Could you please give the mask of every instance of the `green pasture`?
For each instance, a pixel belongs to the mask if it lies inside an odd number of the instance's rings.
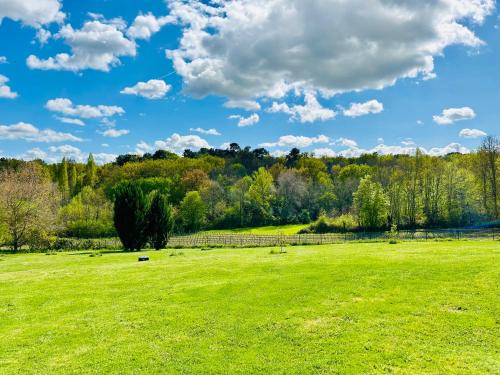
[[[150,262],[137,262],[138,253],[103,253],[101,257],[83,253],[0,255],[0,374],[83,374],[87,373],[146,374],[172,373],[197,374],[327,374],[371,374],[388,373],[413,374],[498,374],[500,370],[499,287],[500,241],[461,241],[457,242],[380,243],[368,244],[353,243],[304,247],[288,247],[286,254],[271,254],[271,248],[244,249],[184,250],[139,253],[151,257]]]

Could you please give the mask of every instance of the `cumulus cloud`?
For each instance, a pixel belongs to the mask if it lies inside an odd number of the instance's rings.
[[[366,149],[358,147],[351,147],[337,152],[328,148],[315,149],[313,152],[318,157],[326,156],[333,157],[331,156],[358,157],[364,154],[370,154],[377,153],[380,155],[415,155],[417,148],[424,154],[435,156],[444,156],[450,153],[461,153],[463,154],[471,152],[469,149],[457,143],[450,143],[449,145],[442,147],[435,147],[428,150],[425,148],[414,145],[408,146],[380,144],[370,149]]]
[[[108,153],[94,153],[93,156],[96,163],[100,165],[105,164],[111,163],[115,161],[118,156],[119,155]]]
[[[0,98],[4,98],[13,99],[19,96],[18,95],[17,93],[12,91],[10,87],[6,84],[10,81],[9,80],[6,76],[0,74]]]
[[[333,150],[329,148],[317,148],[319,149],[314,149],[312,152],[314,156],[321,158],[322,157],[336,157],[337,155],[337,153]]]
[[[190,128],[189,130],[192,132],[196,132],[202,134],[209,135],[218,136],[222,135],[214,128],[209,129],[197,128]]]
[[[62,22],[65,17],[64,13],[61,11],[62,5],[62,1],[56,0],[0,0],[0,24],[4,18],[9,18],[15,21],[19,21],[25,25],[38,28],[42,25],[49,24],[55,22]]]
[[[85,22],[82,28],[76,30],[70,25],[66,25],[53,37],[57,39],[62,39],[71,47],[71,54],[65,53],[61,53],[46,59],[41,59],[34,55],[30,55],[27,59],[27,65],[32,69],[79,71],[87,69],[93,69],[107,72],[114,66],[120,64],[120,57],[127,56],[136,56],[136,44],[133,40],[129,40],[124,34],[125,24],[121,21],[116,19],[110,21],[96,19]]]
[[[224,105],[224,107],[232,109],[244,109],[248,111],[258,111],[262,108],[258,102],[251,100],[228,100]]]
[[[434,57],[442,55],[447,46],[462,45],[475,48],[484,44],[475,34],[473,26],[484,22],[485,17],[494,12],[495,0],[436,0],[406,1],[326,0],[313,2],[302,0],[218,0],[210,3],[197,1],[168,0],[171,14],[183,28],[179,48],[167,51],[167,57],[172,60],[176,72],[183,78],[185,91],[198,98],[213,94],[236,99],[267,97],[282,97],[293,89],[317,91],[325,95],[368,89],[380,89],[393,84],[400,78],[434,78]],[[273,30],[265,33],[261,30]]]
[[[0,56],[0,64],[4,64],[8,63],[8,61],[7,57],[3,56]]]
[[[115,129],[109,129],[99,133],[103,135],[103,136],[113,138],[117,138],[126,135],[130,133],[130,131],[126,129],[119,129],[121,130]]]
[[[72,118],[56,116],[56,119],[63,123],[68,124],[80,126],[85,126],[85,123],[81,120],[76,118]]]
[[[364,103],[351,103],[350,108],[343,111],[344,116],[351,117],[355,117],[364,116],[370,114],[376,114],[381,113],[384,109],[384,105],[376,100],[371,100]]]
[[[298,136],[290,135],[286,135],[280,137],[278,141],[274,142],[263,143],[258,146],[263,147],[294,147],[303,148],[308,147],[314,144],[325,143],[330,143],[330,138],[324,135],[320,135],[316,137]]]
[[[159,140],[155,142],[155,147],[159,149],[165,150],[179,154],[181,154],[185,149],[198,150],[201,148],[209,148],[211,147],[207,141],[200,137],[196,135],[187,135],[183,136],[175,133],[165,140]]]
[[[49,111],[61,113],[68,116],[78,117],[87,119],[94,118],[106,118],[111,116],[124,114],[125,110],[121,107],[117,106],[112,106],[100,105],[96,106],[86,105],[74,105],[70,99],[64,98],[55,98],[57,99],[48,100],[45,106]]]
[[[260,116],[255,113],[247,117],[245,117],[238,115],[233,115],[229,116],[229,119],[234,119],[238,120],[238,127],[244,127],[251,126],[258,123],[260,120]]]
[[[466,129],[462,129],[459,133],[459,136],[465,138],[476,138],[485,137],[487,134],[483,131],[478,129],[474,129],[464,128]]]
[[[164,97],[170,90],[172,85],[169,85],[163,80],[152,79],[146,82],[139,82],[135,85],[131,87],[126,87],[119,93],[123,94],[141,96],[148,99],[160,99]]]
[[[70,145],[62,145],[60,146],[53,146],[49,147],[49,151],[52,153],[62,154],[67,157],[74,157],[80,159],[82,153],[80,149],[74,146]]]
[[[71,141],[76,142],[83,141],[82,139],[68,133],[57,132],[51,129],[47,129],[41,130],[29,123],[20,122],[12,125],[0,125],[0,139],[7,140],[23,140],[31,142],[58,142]]]
[[[335,141],[335,144],[341,145],[346,147],[353,148],[358,147],[358,146],[357,142],[351,139],[345,138],[340,138]]]
[[[144,39],[149,40],[153,34],[157,33],[164,26],[169,23],[171,23],[175,20],[173,16],[155,17],[151,12],[146,14],[141,14],[136,17],[133,23],[127,31],[127,36],[133,39]]]
[[[22,158],[26,160],[33,160],[40,159],[42,160],[46,158],[47,157],[47,153],[41,149],[39,148],[34,148],[27,151],[26,151],[24,155],[22,155]]]
[[[337,114],[336,112],[330,109],[322,107],[314,95],[310,93],[306,93],[304,99],[306,104],[302,105],[295,105],[291,107],[287,104],[274,102],[270,108],[267,111],[271,113],[276,113],[280,112],[289,114],[292,121],[298,120],[302,123],[311,123],[317,121],[325,121],[334,118]]]
[[[148,153],[154,151],[154,147],[143,141],[142,141],[136,145],[136,148],[135,153],[139,155],[144,155],[142,154]]]
[[[476,115],[473,109],[469,107],[462,107],[460,108],[454,108],[444,109],[440,115],[433,116],[433,121],[440,125],[448,125],[452,124],[457,121],[469,120],[474,119]]]

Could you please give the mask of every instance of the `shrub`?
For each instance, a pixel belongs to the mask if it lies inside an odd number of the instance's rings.
[[[174,220],[171,207],[168,203],[167,196],[164,194],[157,192],[153,192],[148,212],[148,235],[152,246],[157,250],[163,249],[167,244],[170,236],[173,230]]]
[[[133,183],[122,183],[115,193],[114,218],[114,222],[117,233],[125,249],[130,250],[140,250],[147,244],[147,216],[148,208],[147,199],[142,189]]]
[[[353,216],[349,214],[345,214],[334,218],[329,218],[325,216],[322,216],[312,224],[308,227],[303,229],[299,233],[303,234],[312,233],[321,234],[325,233],[348,232],[357,230],[358,226],[356,220]]]

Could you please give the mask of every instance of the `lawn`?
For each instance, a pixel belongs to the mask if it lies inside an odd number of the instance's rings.
[[[275,226],[271,226],[248,228],[242,228],[223,230],[215,230],[205,231],[201,234],[243,234],[266,235],[276,235],[280,234],[287,235],[292,235],[297,234],[300,230],[305,228],[309,226],[309,224],[293,224],[289,225]]]
[[[499,264],[500,242],[459,242],[431,242],[324,245],[309,247],[289,247],[286,254],[270,255],[270,249],[184,250],[177,256],[170,256],[170,251],[146,252],[151,258],[150,262],[137,262],[137,253],[110,253],[91,258],[88,254],[26,255],[0,255],[0,374],[48,373],[228,373],[284,373],[288,374],[331,373],[352,374],[393,372],[407,374],[464,374],[499,373]]]

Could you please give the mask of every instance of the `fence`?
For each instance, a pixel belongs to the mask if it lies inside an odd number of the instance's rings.
[[[282,244],[295,245],[330,244],[352,241],[383,241],[391,239],[394,236],[388,232],[351,232],[349,233],[309,234],[283,235],[264,235],[242,234],[199,234],[183,236],[177,236],[170,239],[168,246],[173,247],[177,246],[188,247],[213,246],[278,246]],[[500,239],[500,230],[496,229],[480,230],[471,230],[461,229],[459,230],[431,230],[401,231],[397,232],[395,238],[401,240],[426,240],[449,239]]]

